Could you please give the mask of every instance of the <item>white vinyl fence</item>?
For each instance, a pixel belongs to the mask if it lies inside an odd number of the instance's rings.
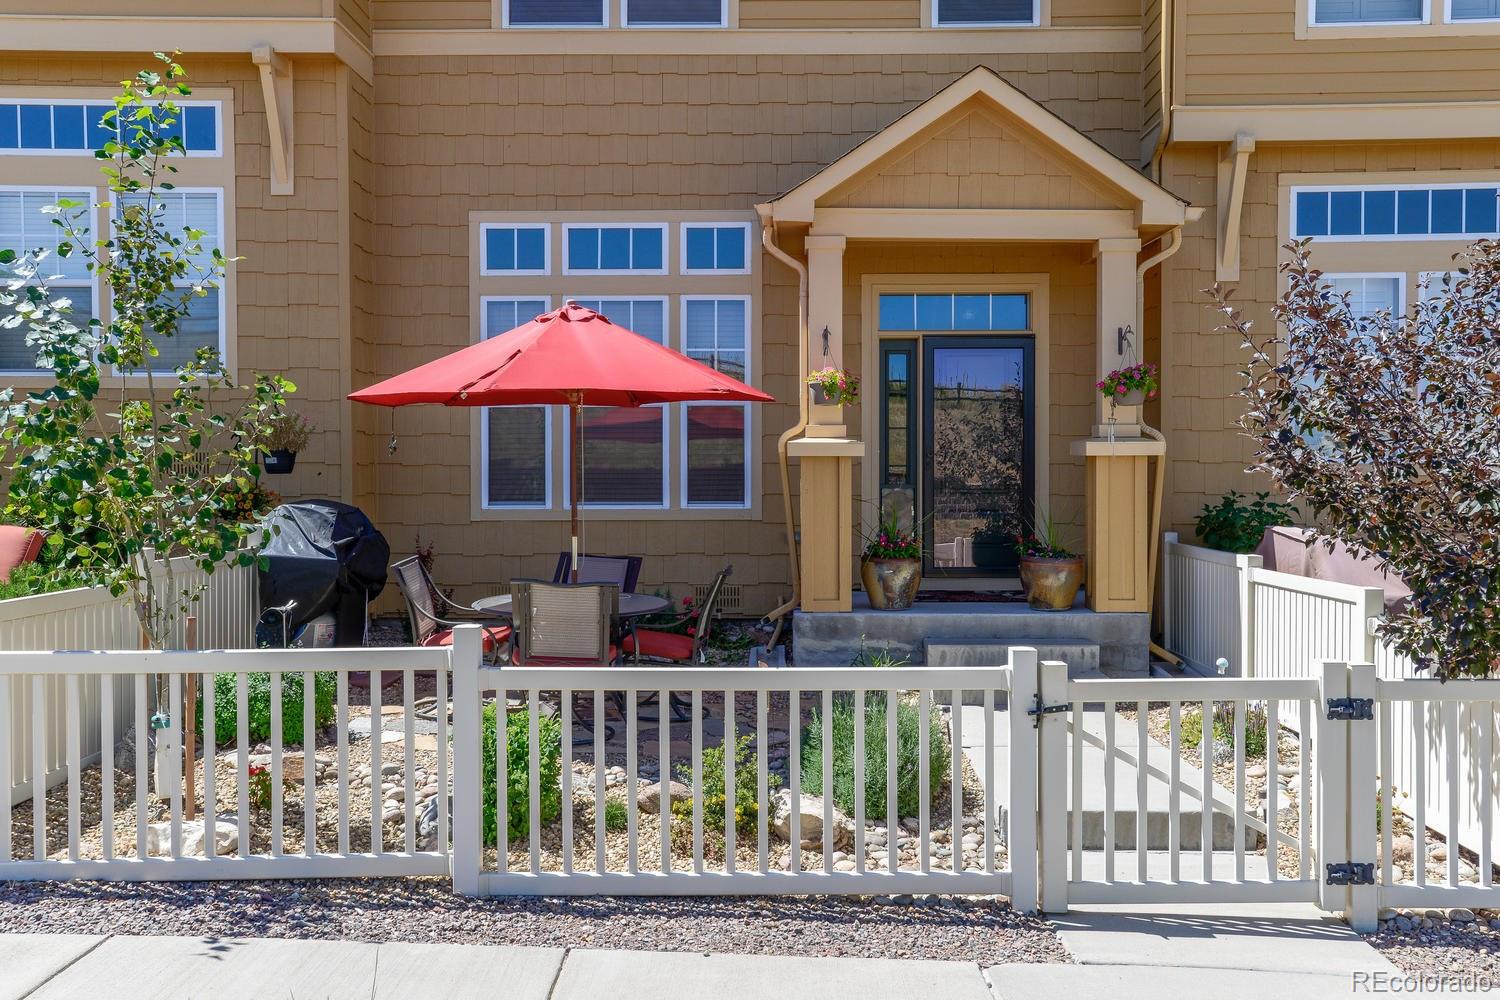
[[[1379,640],[1371,626],[1384,612],[1382,590],[1264,570],[1258,556],[1224,553],[1178,542],[1175,533],[1166,534],[1164,581],[1164,635],[1167,648],[1183,656],[1192,670],[1206,674],[1219,656],[1229,660],[1231,675],[1258,678],[1308,678],[1320,660],[1374,664],[1381,682],[1419,677],[1412,662]],[[1473,681],[1451,681],[1454,696],[1437,699],[1399,698],[1388,705],[1389,748],[1382,756],[1383,792],[1420,827],[1427,826],[1471,849],[1500,852],[1499,834],[1484,816],[1484,809],[1494,810],[1500,790],[1482,779],[1494,769],[1500,745],[1483,735],[1494,706],[1480,697]],[[1282,724],[1301,730],[1299,705],[1282,704]]]
[[[113,597],[105,587],[91,587],[0,601],[0,649],[41,651],[129,649],[139,647],[139,624],[127,597]],[[10,713],[0,712],[9,733],[0,734],[0,743],[8,740],[12,771],[0,767],[0,780],[7,788],[11,805],[30,798],[35,771],[32,756],[35,745],[33,719],[43,719],[48,736],[42,743],[46,787],[53,787],[66,778],[67,751],[61,736],[68,697],[61,677],[48,677],[38,682],[24,678],[0,679],[0,684],[9,684]],[[183,556],[172,561],[178,587],[204,587],[195,610],[200,648],[234,649],[251,647],[257,607],[257,579],[254,567],[219,567],[210,575]],[[81,679],[77,707],[80,718],[91,724],[81,736],[80,747],[86,764],[97,760],[100,750],[97,721],[105,703],[98,675]],[[113,676],[108,696],[117,735],[131,726],[135,691],[123,678]],[[184,637],[179,633],[174,639],[180,645]]]

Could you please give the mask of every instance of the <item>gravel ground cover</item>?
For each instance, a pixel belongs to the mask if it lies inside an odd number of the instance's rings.
[[[1406,972],[1467,973],[1487,976],[1493,981],[1500,982],[1500,912],[1482,910],[1477,912],[1461,909],[1390,909],[1382,911],[1379,931],[1366,936],[1366,940],[1388,959]]]
[[[824,897],[698,898],[470,898],[453,894],[446,878],[186,883],[0,883],[0,933],[86,933],[245,936],[635,949],[664,951],[973,961],[985,966],[1007,962],[1069,962],[1053,927],[1043,919],[1018,913],[1002,900],[987,898],[900,897],[896,900]]]

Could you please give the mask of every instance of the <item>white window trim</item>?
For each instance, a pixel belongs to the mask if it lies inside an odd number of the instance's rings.
[[[1387,20],[1383,21],[1341,21],[1319,22],[1317,15],[1318,0],[1308,0],[1308,19],[1310,28],[1382,27],[1424,25],[1431,24],[1431,0],[1422,0],[1420,19]]]
[[[216,199],[217,242],[221,253],[227,260],[233,257],[232,249],[225,246],[225,189],[220,187],[198,186],[177,186],[168,191],[158,191],[158,195],[195,194],[213,194]],[[230,309],[228,286],[233,279],[233,272],[226,271],[217,287],[219,299],[218,348],[220,362],[227,368],[233,369],[228,351],[227,334]],[[112,374],[120,378],[144,380],[147,376],[147,370],[126,370],[111,367]],[[150,368],[149,373],[151,377],[169,376],[175,373],[173,369],[160,369]],[[115,218],[111,212],[109,224],[111,235],[115,233]]]
[[[561,273],[565,276],[619,276],[648,275],[663,276],[671,273],[671,262],[670,227],[668,223],[644,222],[569,222],[562,225]],[[569,236],[572,231],[583,229],[627,229],[656,229],[661,233],[662,247],[662,266],[658,269],[631,268],[627,269],[574,269],[569,266]],[[629,298],[632,296],[601,296],[616,298]]]
[[[1395,281],[1397,294],[1391,311],[1392,321],[1399,322],[1401,317],[1405,315],[1407,304],[1407,284],[1410,272],[1327,271],[1323,273],[1322,281],[1331,285],[1336,279],[1386,279]]]
[[[510,16],[510,0],[501,0],[502,28],[521,30],[594,30],[611,27],[609,19],[610,0],[601,0],[601,13],[599,22],[586,24],[559,22],[512,24]]]
[[[751,228],[749,223],[734,221],[717,222],[705,221],[685,221],[680,224],[679,238],[680,254],[680,273],[686,276],[699,275],[747,275],[752,273],[751,240]],[[689,230],[704,229],[715,230],[728,228],[738,228],[742,230],[744,245],[744,266],[740,268],[693,268],[688,263],[687,240]]]
[[[528,222],[487,222],[480,225],[479,253],[480,257],[480,275],[488,277],[508,277],[551,276],[552,226],[544,223]],[[539,269],[492,269],[487,266],[487,233],[499,229],[520,230],[540,230],[543,234],[543,267]],[[490,298],[549,298],[545,296],[517,295],[519,296],[493,296]]]
[[[987,21],[943,22],[940,17],[941,0],[927,0],[930,4],[930,28],[949,30],[1012,28],[1038,27],[1043,24],[1043,0],[1032,0],[1032,16],[1030,20],[1024,21],[1005,20],[997,21]]]
[[[622,0],[621,18],[623,27],[637,30],[670,29],[682,30],[726,28],[729,24],[729,0],[720,0],[720,16],[718,22],[690,22],[635,24],[631,22],[629,14],[630,0]]]
[[[180,109],[188,107],[213,107],[215,111],[215,144],[212,150],[188,150],[184,147],[184,155],[194,158],[217,158],[223,156],[223,102],[215,100],[174,99],[172,103]],[[113,105],[113,98],[31,97],[13,97],[0,94],[0,104],[29,105],[98,106]],[[0,149],[0,156],[55,157],[94,157],[95,150],[90,148],[78,149]],[[85,120],[85,135],[87,139],[88,124]]]
[[[1454,18],[1452,11],[1452,0],[1444,0],[1443,9],[1443,23],[1459,25],[1482,24],[1489,24],[1500,23],[1500,16],[1473,18]]]
[[[752,507],[751,495],[754,460],[751,450],[752,436],[752,417],[748,403],[740,404],[745,408],[744,431],[744,488],[741,503],[689,503],[689,484],[687,410],[694,406],[729,406],[735,403],[704,400],[682,403],[679,424],[680,447],[679,451],[681,474],[679,503],[683,510],[743,510]],[[744,355],[744,383],[753,386],[752,353],[752,296],[743,294],[685,294],[680,296],[680,342],[677,349],[686,357],[688,349],[686,342],[688,303],[692,301],[741,301],[745,306]]]
[[[0,193],[17,192],[50,192],[57,196],[82,195],[90,218],[90,234],[98,230],[97,188],[73,188],[57,185],[0,184]],[[102,319],[99,276],[95,269],[87,279],[43,279],[48,290],[68,288],[87,288],[91,291],[94,315]],[[33,367],[29,369],[0,369],[0,376],[13,377],[48,377],[53,369]],[[12,249],[19,253],[29,252],[34,247],[17,247]],[[24,327],[4,332],[25,334]],[[7,285],[13,276],[7,272],[5,278]]]
[[[1500,236],[1500,221],[1495,232],[1489,233],[1390,234],[1386,235],[1331,235],[1304,237],[1299,235],[1298,198],[1300,193],[1318,193],[1458,189],[1472,189],[1492,186],[1500,190],[1500,179],[1455,182],[1343,185],[1321,184],[1294,185],[1289,188],[1289,224],[1293,239],[1311,239],[1321,243],[1358,243],[1365,242],[1380,243],[1454,241],[1472,243],[1475,239]],[[1500,219],[1500,205],[1497,205],[1497,221]]]
[[[1450,269],[1444,270],[1421,270],[1416,273],[1416,283],[1414,287],[1414,293],[1418,302],[1425,301],[1427,297],[1423,292],[1429,292],[1435,289],[1441,294],[1444,277],[1450,275],[1457,276],[1460,272]]]

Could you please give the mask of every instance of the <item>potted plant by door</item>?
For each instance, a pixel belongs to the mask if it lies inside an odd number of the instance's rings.
[[[1073,553],[1062,545],[1056,524],[1043,514],[1036,529],[1017,537],[1016,550],[1020,558],[1019,572],[1029,606],[1035,610],[1066,610],[1072,607],[1084,582],[1085,572],[1085,558]]]
[[[912,607],[922,580],[922,547],[919,534],[901,528],[897,515],[884,513],[874,533],[867,538],[861,561],[861,579],[872,608],[879,610],[902,610]]]
[[[305,417],[286,411],[280,411],[269,421],[262,439],[262,465],[268,474],[286,474],[292,472],[298,452],[306,447],[314,428]]]

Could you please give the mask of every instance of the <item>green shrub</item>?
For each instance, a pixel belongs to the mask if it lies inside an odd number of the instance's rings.
[[[271,736],[271,704],[270,675],[266,673],[251,673],[247,675],[248,740],[253,743],[266,742]],[[221,744],[235,741],[237,732],[237,674],[224,673],[214,676],[215,739]],[[286,745],[303,745],[303,686],[301,673],[284,673],[282,677],[282,706],[283,740]],[[332,673],[316,673],[314,677],[314,725],[319,729],[333,722],[336,693],[336,676]],[[203,732],[203,702],[200,692],[196,713],[198,731]]]
[[[1252,707],[1246,712],[1245,729],[1245,757],[1250,758],[1264,758],[1267,746],[1267,719],[1264,709]],[[1235,705],[1214,711],[1213,729],[1215,742],[1222,746],[1233,746]],[[1184,713],[1180,725],[1181,742],[1184,747],[1197,748],[1202,740],[1202,711]]]
[[[507,830],[510,841],[527,838],[530,829],[528,712],[508,713],[506,718],[507,802]],[[562,807],[560,786],[562,729],[557,717],[539,716],[537,737],[539,761],[538,773],[540,822],[544,827],[559,817]],[[493,703],[483,708],[482,719],[483,830],[487,844],[496,845],[496,826],[498,814],[497,779],[497,708]]]
[[[84,574],[75,570],[57,569],[37,561],[14,568],[7,581],[0,582],[0,600],[37,595],[93,585],[94,581]]]
[[[756,828],[759,808],[756,772],[750,747],[754,737],[746,734],[737,741],[735,753],[735,812],[737,829],[748,833]],[[723,833],[725,828],[726,776],[724,745],[702,750],[703,813],[705,829]],[[692,800],[675,800],[671,807],[673,815],[684,820],[690,820],[692,815]],[[678,765],[678,779],[691,787],[693,778],[691,765]],[[768,794],[781,784],[778,776],[768,773]]]
[[[920,805],[920,711],[916,703],[899,699],[896,710],[897,809],[901,817],[917,815]],[[852,695],[838,694],[833,699],[831,724],[833,796],[836,805],[851,817],[855,809],[854,745],[855,729],[855,703]],[[866,695],[865,726],[865,800],[867,816],[885,812],[887,767],[886,744],[887,708],[885,693],[877,692]],[[801,765],[802,787],[807,794],[822,795],[822,720],[820,709],[802,732]],[[935,798],[950,769],[951,753],[947,735],[936,708],[929,714],[929,776],[931,793]]]
[[[628,829],[629,819],[629,810],[627,804],[615,798],[608,798],[605,803],[605,829],[610,832],[620,832]]]
[[[1292,524],[1299,513],[1294,506],[1269,499],[1269,493],[1261,492],[1242,506],[1240,502],[1248,499],[1236,491],[1229,491],[1216,506],[1204,505],[1196,523],[1198,534],[1206,546],[1218,550],[1243,554],[1253,552],[1260,542],[1266,528]]]

